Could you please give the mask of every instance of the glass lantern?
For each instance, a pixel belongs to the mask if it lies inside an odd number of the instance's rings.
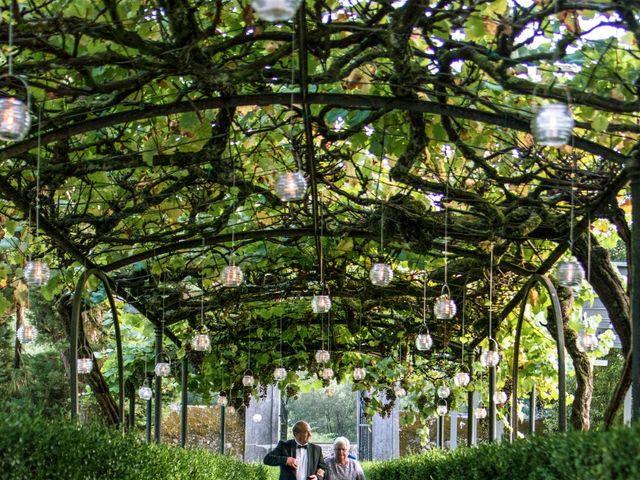
[[[227,406],[226,407],[226,414],[234,414],[236,413],[236,409],[233,405],[229,405]]]
[[[220,279],[223,286],[226,287],[238,287],[242,284],[244,277],[243,273],[240,267],[234,264],[223,267]]]
[[[221,407],[226,407],[228,404],[228,398],[226,392],[223,391],[219,393],[217,400],[217,405]]]
[[[18,76],[10,75],[3,75],[1,78],[8,82],[10,80],[17,80],[21,83],[26,95],[26,102],[21,99],[14,96],[8,96],[0,98],[0,140],[9,141],[22,141],[29,131],[31,125],[30,108],[30,95],[27,83],[24,79]]]
[[[139,397],[143,400],[148,401],[152,398],[152,390],[146,383],[146,379],[144,384],[139,388],[138,393]]]
[[[556,277],[559,285],[566,287],[575,287],[580,285],[584,277],[584,272],[581,265],[573,257],[571,260],[562,262],[557,266]]]
[[[432,336],[428,333],[421,333],[416,336],[415,343],[417,350],[422,351],[428,351],[432,347],[433,343]]]
[[[332,304],[331,299],[329,295],[314,295],[311,304],[313,313],[326,313],[330,311]]]
[[[366,375],[366,369],[363,367],[356,367],[353,372],[353,379],[356,381],[361,381],[365,379]]]
[[[269,22],[274,22],[287,20],[292,18],[295,14],[300,5],[302,0],[252,0],[251,5],[259,18]]]
[[[35,260],[31,261],[28,261],[24,269],[24,279],[29,286],[34,286],[38,287],[47,283],[50,277],[50,270],[48,264],[41,260]]]
[[[449,396],[451,392],[450,388],[446,385],[442,385],[438,387],[437,392],[437,396],[442,399],[449,397]]]
[[[325,380],[329,380],[333,378],[334,374],[334,373],[333,369],[329,367],[326,367],[322,369],[321,373],[321,377]]]
[[[371,282],[374,286],[387,286],[392,281],[393,277],[393,270],[389,264],[383,263],[375,263],[372,267],[369,273],[369,277]]]
[[[483,419],[487,417],[487,409],[483,406],[479,406],[474,409],[474,415],[476,419]]]
[[[587,353],[592,352],[596,350],[599,344],[599,340],[596,334],[592,333],[588,333],[584,331],[579,332],[576,338],[576,347],[580,352]]]
[[[447,414],[448,413],[448,409],[447,402],[443,400],[441,400],[438,404],[436,408],[436,413],[437,411],[438,416],[443,416]]]
[[[536,142],[541,145],[556,147],[561,147],[569,142],[574,125],[574,121],[568,105],[564,104],[547,104],[540,107],[533,118],[531,124],[531,131]]]
[[[316,351],[315,355],[315,359],[317,363],[322,364],[327,363],[330,359],[330,354],[327,350],[321,349]]]
[[[242,380],[242,384],[246,387],[253,387],[255,380],[253,375],[251,371],[247,371],[243,377]]]
[[[88,374],[92,371],[93,367],[93,359],[88,356],[78,357],[76,360],[77,369],[77,373],[84,375]]]
[[[24,345],[33,342],[37,339],[38,333],[37,328],[33,325],[25,324],[18,328],[16,336],[20,343]]]
[[[281,381],[285,379],[287,374],[286,369],[282,367],[278,367],[274,369],[274,371],[273,376],[275,381]]]
[[[194,351],[201,351],[199,352],[209,351],[211,347],[211,341],[209,335],[205,333],[201,333],[194,336],[191,341],[191,346]]]
[[[494,350],[484,350],[480,356],[480,362],[483,367],[494,367],[498,365],[500,361],[500,355],[498,351]]]
[[[326,396],[330,398],[334,396],[335,392],[335,389],[331,386],[329,386],[325,388],[324,392]]]
[[[500,405],[501,405],[507,402],[508,398],[508,396],[506,392],[502,391],[495,391],[493,395],[493,400],[495,404]]]
[[[456,373],[453,379],[454,384],[458,387],[467,387],[469,384],[471,379],[469,373],[465,371],[461,371],[457,373]]]
[[[166,377],[170,376],[171,372],[171,363],[169,358],[167,354],[163,352],[160,352],[157,359],[154,370],[156,376],[161,377]]]
[[[444,294],[436,299],[434,306],[434,314],[437,319],[450,319],[454,317],[457,311],[457,307],[454,301],[450,299],[448,294]]]
[[[282,202],[298,201],[304,198],[307,187],[307,182],[304,175],[300,170],[295,172],[288,172],[281,175],[277,178],[276,185],[276,194]]]
[[[403,388],[400,382],[395,382],[394,385],[393,389],[395,394],[397,398],[401,398],[406,396],[408,394],[407,393],[404,387]]]

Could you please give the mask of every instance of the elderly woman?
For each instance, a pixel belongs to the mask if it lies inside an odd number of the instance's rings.
[[[335,456],[324,460],[327,466],[327,470],[325,474],[325,480],[365,480],[365,476],[361,466],[357,461],[348,457],[350,449],[350,443],[348,439],[344,437],[337,437],[333,444]]]

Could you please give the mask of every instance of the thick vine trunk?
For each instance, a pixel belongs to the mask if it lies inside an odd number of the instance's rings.
[[[565,347],[572,360],[576,377],[576,389],[574,393],[574,400],[571,407],[570,422],[574,429],[585,431],[590,429],[590,412],[593,390],[593,371],[590,359],[587,354],[579,351],[576,345],[577,333],[572,329],[568,327],[568,321],[574,301],[572,290],[564,287],[558,287],[558,294],[561,306],[564,335]],[[551,322],[547,322],[547,328],[552,337],[557,340],[557,334],[555,326]],[[553,314],[550,306],[547,318],[552,318]]]
[[[587,272],[590,267],[590,283],[607,310],[610,320],[621,342],[623,352],[629,364],[631,344],[631,317],[630,300],[625,287],[619,278],[618,274],[610,260],[609,252],[599,245],[595,237],[591,236],[590,266],[589,262],[589,248],[586,235],[582,235],[575,241],[573,252]],[[625,364],[624,370],[606,411],[604,420],[607,427],[611,425],[616,413],[622,405],[626,392],[631,384],[630,365]]]
[[[94,366],[90,374],[82,376],[81,380],[89,385],[95,397],[96,402],[102,415],[102,419],[108,424],[115,425],[120,421],[117,402],[112,395],[95,359],[93,352],[88,344],[86,345],[88,352],[94,359]],[[57,303],[57,310],[64,324],[68,339],[70,335],[71,315],[71,296],[67,296]],[[78,340],[79,344],[83,344],[84,338],[84,331],[81,323],[79,331],[79,336]],[[68,362],[70,360],[68,351],[66,355]]]

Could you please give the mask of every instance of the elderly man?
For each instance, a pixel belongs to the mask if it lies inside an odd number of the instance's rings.
[[[311,435],[311,429],[308,423],[299,420],[293,427],[293,440],[279,442],[275,449],[268,453],[263,460],[264,464],[272,466],[280,466],[280,472],[279,480],[323,480],[326,468],[322,455],[322,449],[317,445],[309,443]]]
[[[349,440],[345,437],[337,437],[334,441],[334,457],[326,459],[327,471],[326,480],[365,480],[365,476],[362,467],[355,459],[349,458],[350,444]]]

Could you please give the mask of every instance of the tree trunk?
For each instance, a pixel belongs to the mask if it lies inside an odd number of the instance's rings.
[[[590,412],[593,390],[593,369],[588,355],[578,350],[576,345],[577,333],[572,329],[568,327],[568,321],[574,302],[573,294],[571,289],[563,287],[558,287],[558,295],[561,306],[564,334],[565,348],[572,360],[576,377],[576,389],[574,393],[574,400],[571,407],[570,422],[575,429],[585,431],[590,429]],[[547,328],[552,337],[557,340],[557,334],[555,325],[548,321]],[[552,307],[549,307],[547,318],[553,318]]]
[[[94,366],[90,374],[82,376],[82,380],[90,386],[103,417],[107,424],[114,425],[120,422],[118,404],[111,394],[108,386],[101,372],[89,345],[87,343],[86,347],[88,352],[94,360]],[[72,295],[66,296],[57,303],[57,310],[64,324],[68,340],[70,336],[71,316],[71,305]],[[84,339],[84,330],[81,322],[78,334],[78,339],[79,345],[83,345]],[[70,362],[69,350],[65,355]]]
[[[621,342],[623,353],[627,360],[624,370],[606,411],[604,420],[607,427],[611,425],[612,421],[623,402],[624,397],[631,383],[630,368],[631,330],[631,318],[630,299],[626,289],[620,280],[616,271],[610,260],[609,252],[600,246],[592,235],[591,240],[590,266],[589,262],[589,248],[586,235],[581,235],[574,243],[574,253],[586,271],[590,268],[590,283],[593,288],[607,310],[610,320]]]

